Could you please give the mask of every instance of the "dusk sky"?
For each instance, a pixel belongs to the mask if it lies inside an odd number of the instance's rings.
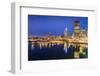
[[[86,29],[87,31],[88,27],[88,17],[80,17],[76,16],[78,17],[68,16],[50,16],[36,15],[28,15],[28,36],[32,35],[33,36],[44,36],[48,34],[46,33],[51,33],[53,35],[63,35],[64,33],[65,28],[67,27],[69,33],[72,34],[73,30],[73,25],[75,20],[79,20],[80,22],[80,28],[82,29]]]

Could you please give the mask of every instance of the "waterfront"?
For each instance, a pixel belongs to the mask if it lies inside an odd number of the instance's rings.
[[[57,16],[52,16],[36,15],[29,15],[28,18],[29,19],[28,22],[28,61],[41,60],[47,60],[64,59],[81,59],[88,58],[88,18],[86,17],[79,17]]]

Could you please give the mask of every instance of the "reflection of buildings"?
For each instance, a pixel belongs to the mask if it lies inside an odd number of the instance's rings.
[[[79,21],[75,21],[74,24],[74,30],[72,36],[70,36],[68,35],[68,31],[67,26],[64,31],[64,35],[62,36],[52,36],[51,33],[48,33],[46,36],[42,37],[29,37],[29,42],[32,43],[32,47],[34,48],[34,45],[37,44],[40,48],[44,47],[49,48],[55,45],[62,45],[63,43],[65,51],[67,47],[71,45],[73,45],[75,47],[80,46],[80,49],[84,48],[82,47],[87,47],[88,43],[87,44],[88,40],[87,35],[87,31],[84,29],[80,29],[80,22]],[[74,55],[75,58],[79,58],[79,51],[75,50],[74,54],[75,56]],[[82,52],[84,51],[80,50],[81,53],[84,53]]]

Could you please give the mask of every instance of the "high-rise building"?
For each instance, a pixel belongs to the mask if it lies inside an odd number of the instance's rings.
[[[87,33],[85,29],[81,29],[80,32],[80,37],[87,37]]]
[[[79,21],[75,21],[74,24],[74,34],[73,32],[74,37],[79,37],[80,29],[80,22]]]
[[[68,36],[67,27],[66,27],[64,31],[64,37],[67,37]]]

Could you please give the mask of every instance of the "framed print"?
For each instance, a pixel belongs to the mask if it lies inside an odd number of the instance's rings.
[[[12,47],[11,56],[12,54],[11,61],[11,70],[13,73],[32,72],[37,72],[61,70],[65,70],[79,68],[85,68],[90,69],[88,68],[94,67],[95,63],[95,56],[94,58],[95,50],[95,44],[94,46],[95,40],[96,18],[95,17],[96,11],[94,8],[72,7],[67,6],[65,7],[47,6],[31,4],[21,3],[12,3]]]
[[[87,47],[88,45],[88,37],[87,33],[88,29],[88,18],[86,17],[79,17],[63,16],[55,16],[39,15],[28,15],[28,61],[41,60],[45,60],[62,59],[75,59],[88,58],[88,49],[87,51],[88,47]]]

